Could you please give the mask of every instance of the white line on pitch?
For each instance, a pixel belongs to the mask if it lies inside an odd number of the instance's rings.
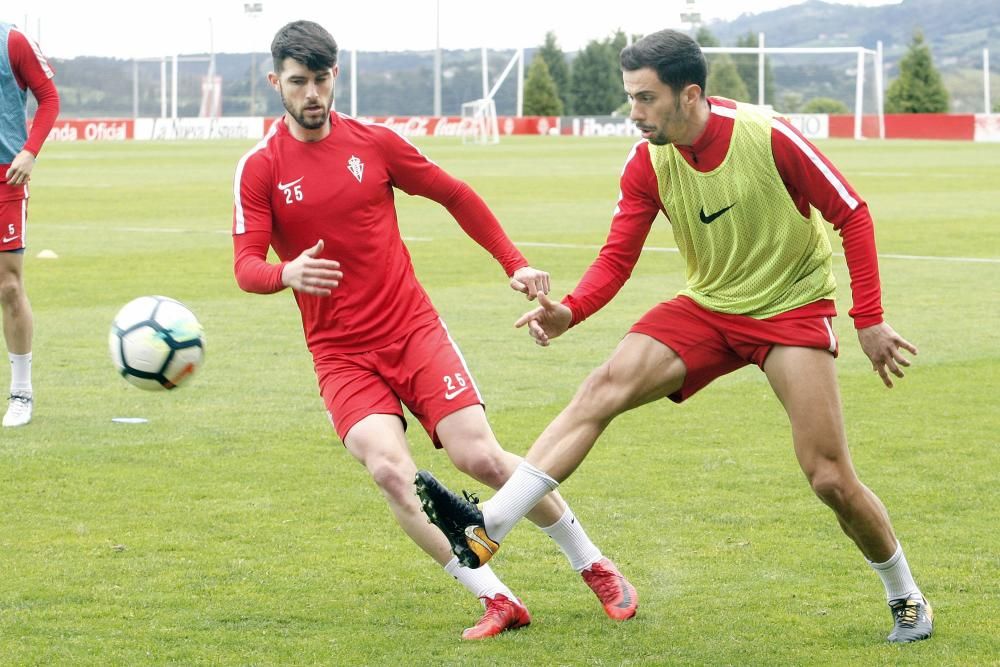
[[[984,258],[914,255],[886,253],[879,253],[879,258],[886,259],[972,263],[1000,264],[1000,258]],[[590,244],[574,244],[539,242],[527,242],[515,241],[515,246],[561,249],[577,249],[600,250],[601,246]],[[181,233],[193,233],[201,230],[193,230],[173,228],[141,227],[121,227],[113,229],[120,232]],[[662,252],[677,253],[679,249],[672,247],[643,246],[643,252]],[[403,240],[407,242],[433,242],[435,238],[425,237],[402,236]],[[57,225],[46,225],[50,228],[60,228],[77,230],[88,229],[88,226],[74,225]],[[217,229],[210,232],[231,235],[231,229]],[[843,253],[832,253],[838,257],[843,257]]]

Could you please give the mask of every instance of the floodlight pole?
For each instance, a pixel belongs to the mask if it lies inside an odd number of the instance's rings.
[[[488,81],[488,62],[487,49],[484,45],[481,49],[482,75],[482,95],[483,99],[487,99],[489,90]]]
[[[166,89],[167,91],[166,74],[166,56],[160,58],[160,73],[161,95],[161,111],[160,118],[167,118],[167,96]]]
[[[856,98],[855,111],[854,138],[859,139],[863,138],[862,130],[863,98],[864,72],[864,60],[865,54],[863,48],[858,47],[857,52],[857,65],[858,71],[856,79]]]
[[[257,66],[255,45],[251,45],[250,95],[249,108],[249,114],[251,117],[255,115],[256,99],[256,86]],[[252,27],[255,23],[254,19],[259,16],[262,11],[262,3],[258,2],[248,3],[244,3],[244,12],[250,21]],[[255,38],[255,31],[251,29],[251,39]]]
[[[760,49],[758,53],[758,104],[762,106],[765,104],[765,55],[764,51],[765,45],[765,36],[764,32],[758,32],[758,48]]]
[[[991,99],[990,80],[989,49],[984,47],[983,52],[983,68],[984,90],[984,113],[988,114],[992,113]]]
[[[358,85],[358,50],[355,48],[351,50],[350,64],[351,70],[350,88],[351,96],[351,117],[357,117],[358,111],[358,101],[357,97]]]
[[[876,44],[875,61],[876,108],[879,126],[879,139],[885,139],[884,99],[884,89],[883,48],[882,40],[878,40]]]
[[[518,61],[517,80],[516,109],[515,113],[517,117],[523,117],[524,81],[524,49],[519,47],[517,54]]]
[[[132,69],[133,77],[133,84],[132,88],[133,94],[133,120],[138,119],[139,109],[139,96],[138,73],[138,60],[133,58],[133,65]]]
[[[436,19],[434,65],[433,114],[439,118],[442,114],[441,86],[442,68],[442,60],[440,38],[440,0],[436,0]]]
[[[171,119],[178,119],[178,71],[179,67],[178,58],[178,54],[175,53],[172,58],[172,69],[171,82],[172,86],[171,103]]]

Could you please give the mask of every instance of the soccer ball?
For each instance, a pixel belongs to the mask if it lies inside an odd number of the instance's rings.
[[[175,389],[188,379],[203,363],[205,346],[203,328],[193,313],[178,301],[162,296],[142,296],[126,304],[114,318],[109,335],[109,347],[113,362],[119,374],[132,384],[145,390],[164,390]]]

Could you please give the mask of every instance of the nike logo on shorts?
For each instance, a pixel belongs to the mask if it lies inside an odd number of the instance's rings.
[[[466,386],[451,392],[446,392],[444,395],[445,400],[452,400],[465,391],[470,388],[468,385]]]

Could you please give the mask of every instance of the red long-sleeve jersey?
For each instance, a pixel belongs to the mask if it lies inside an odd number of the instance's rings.
[[[808,216],[811,205],[840,233],[851,281],[853,306],[849,313],[858,329],[881,323],[883,312],[873,222],[867,205],[827,158],[786,120],[777,117],[772,124],[771,141],[775,164],[790,197],[803,216]],[[660,198],[657,178],[650,159],[648,143],[643,140],[634,146],[628,157],[620,181],[621,193],[615,209],[607,241],[572,293],[563,300],[573,313],[572,325],[577,324],[607,304],[630,277],[657,213],[661,211],[670,216]],[[691,146],[674,145],[688,163],[699,172],[710,172],[721,164],[728,152],[735,122],[731,113],[720,112],[719,108],[735,109],[734,102],[721,98],[708,98],[713,111],[703,132]],[[816,314],[833,314],[832,303],[815,303]]]
[[[394,202],[394,188],[440,202],[459,223],[464,231],[496,259],[509,275],[527,264],[482,199],[466,183],[453,178],[392,129],[333,113],[330,135],[317,142],[301,142],[291,135],[284,121],[275,122],[264,139],[238,162],[234,188],[234,270],[239,287],[249,292],[270,293],[283,289],[281,275],[284,265],[323,238],[325,258],[339,261],[344,275],[340,285],[326,298],[295,292],[308,345],[315,356],[324,352],[360,352],[378,348],[439,316],[416,278],[408,251],[400,234]],[[273,247],[281,263],[266,262],[268,247]]]
[[[55,123],[59,110],[59,99],[57,90],[52,80],[55,72],[38,46],[17,29],[12,27],[8,33],[6,57],[10,65],[10,70],[18,87],[22,90],[30,90],[38,104],[28,137],[22,148],[37,156],[44,142]],[[22,200],[28,193],[26,185],[11,186],[6,183],[6,173],[11,164],[7,162],[0,165],[0,201]]]

